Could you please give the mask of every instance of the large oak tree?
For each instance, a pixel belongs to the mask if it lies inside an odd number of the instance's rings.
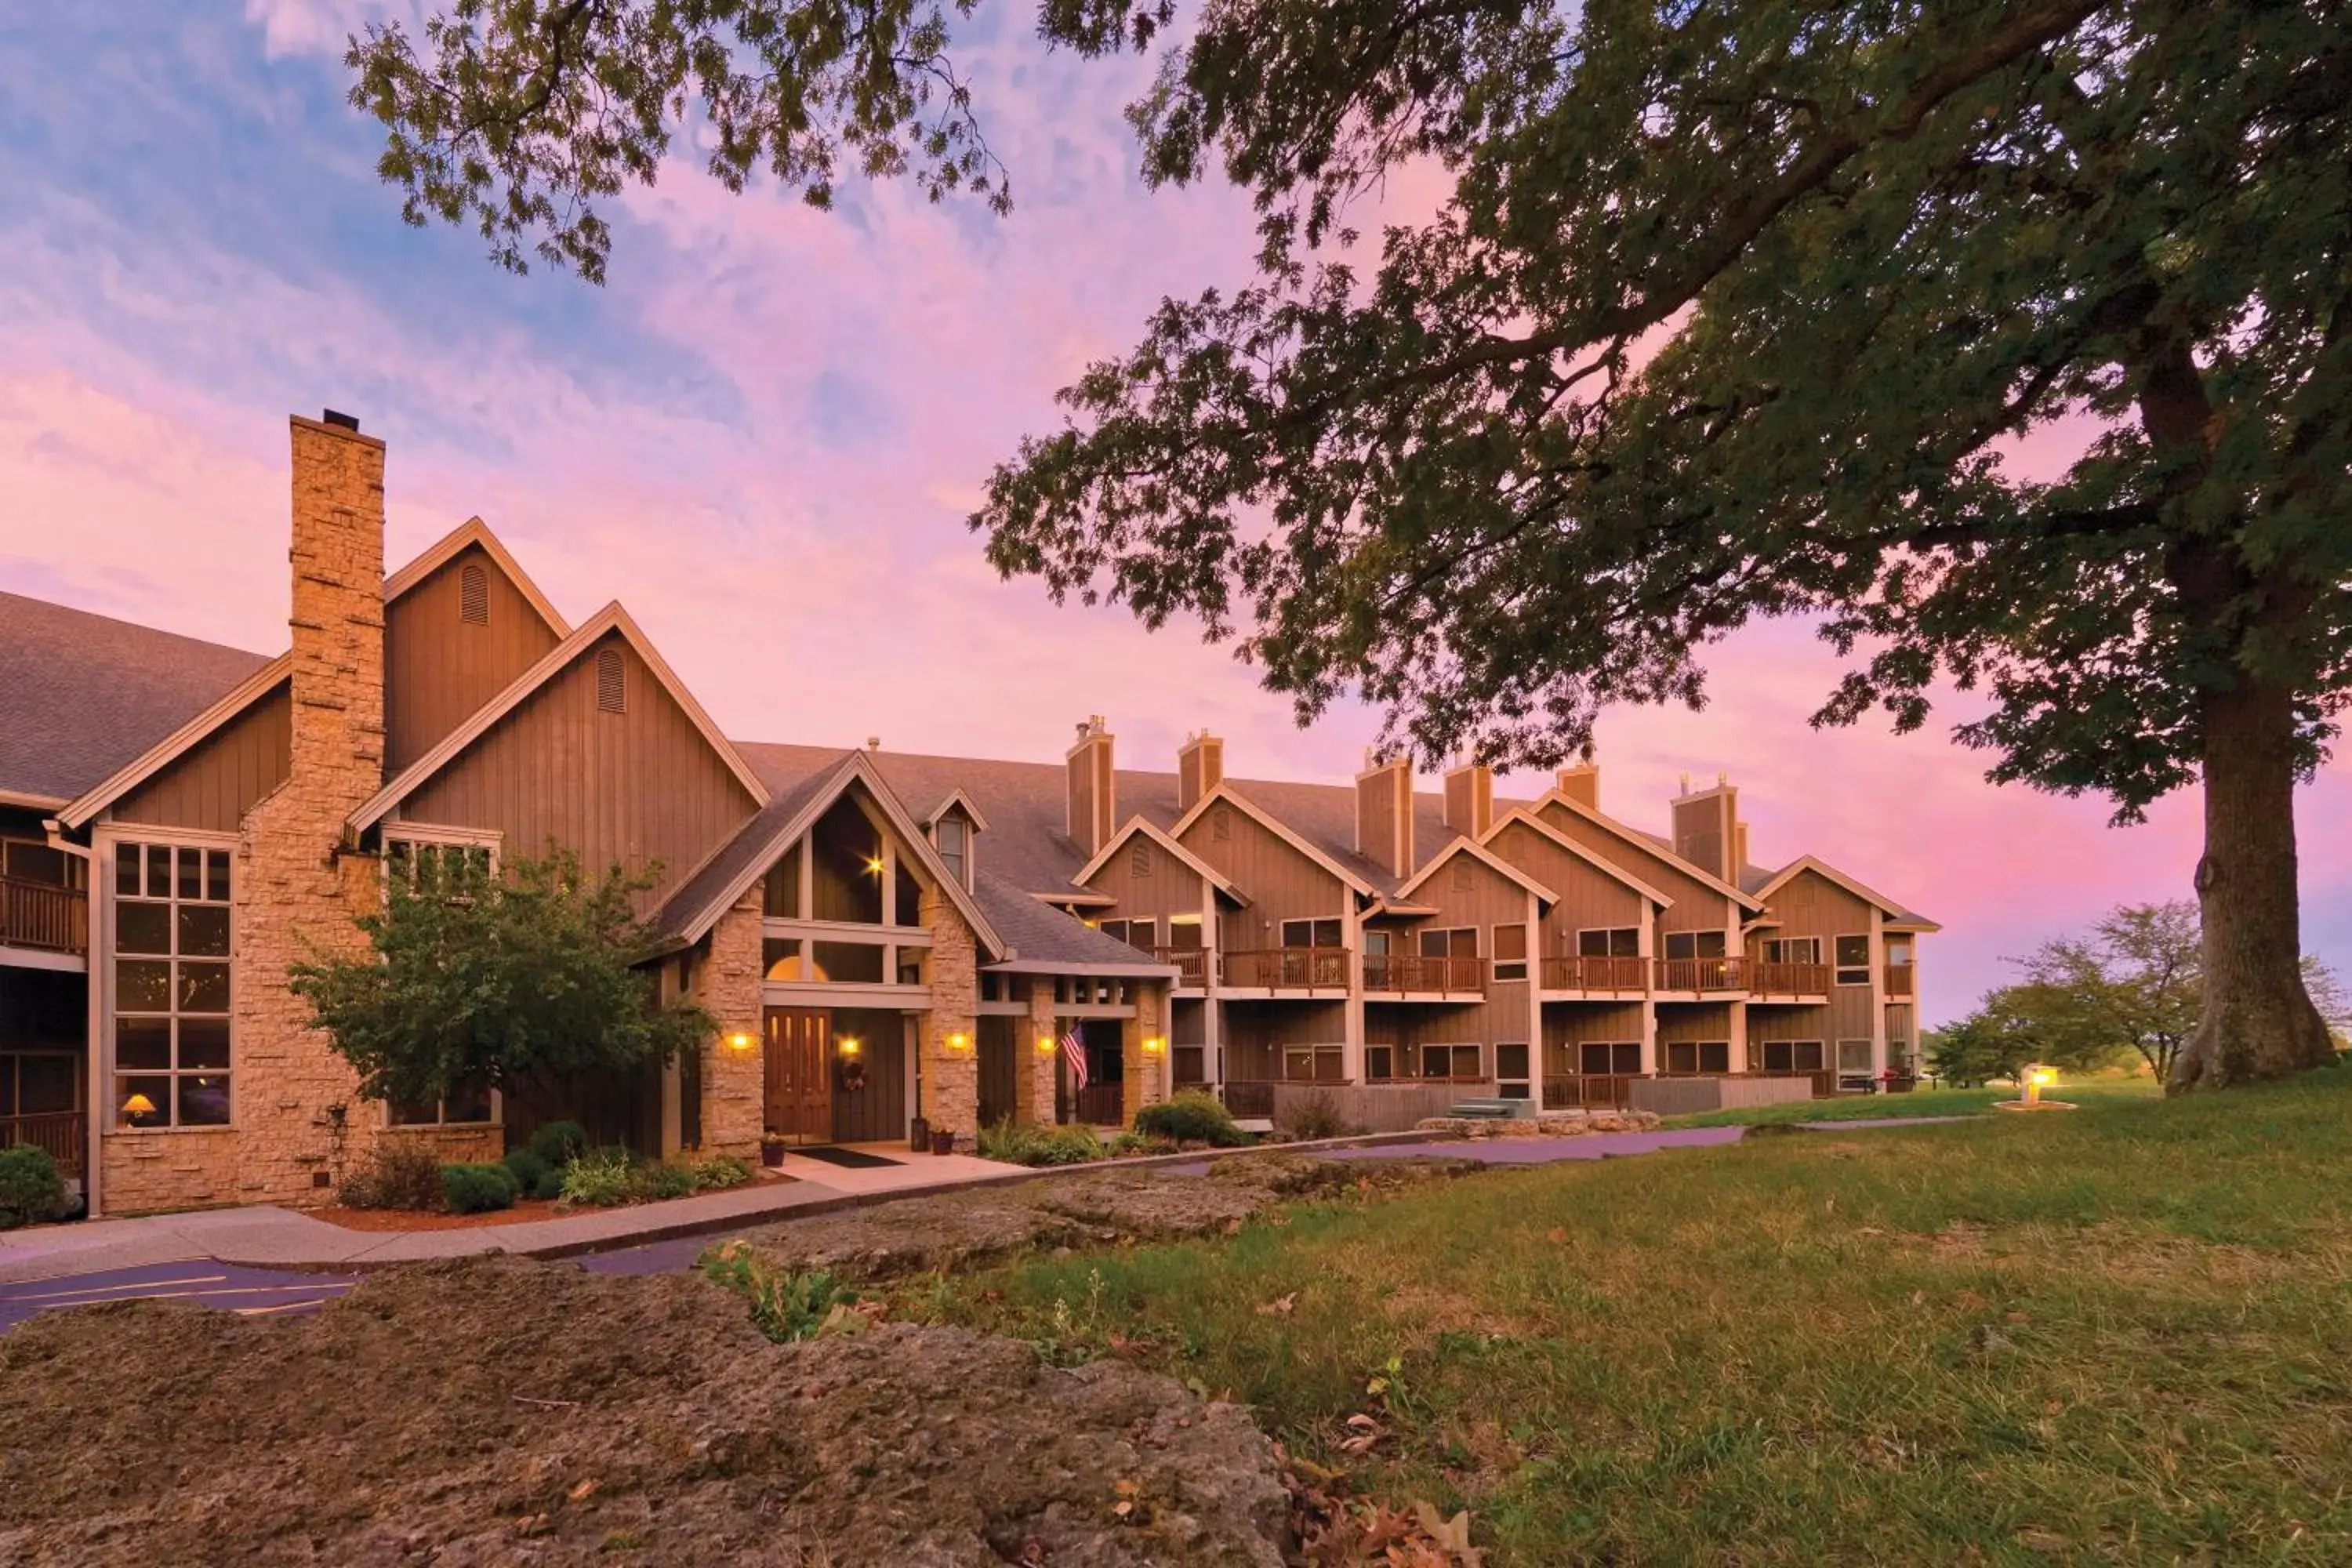
[[[2352,32],[2328,0],[2008,0],[2004,3],[1208,0],[1134,114],[1147,174],[1164,183],[1223,173],[1255,194],[1265,241],[1251,287],[1162,303],[1135,349],[1064,392],[1068,423],[998,468],[975,523],[1000,570],[1232,637],[1305,717],[1354,691],[1386,708],[1395,745],[1542,766],[1582,746],[1601,704],[1703,699],[1705,647],[1758,616],[1811,616],[1849,662],[1818,720],[1921,725],[1942,682],[1972,694],[1960,738],[1991,754],[1993,779],[2108,796],[2124,820],[2192,781],[2204,789],[2203,1018],[2175,1065],[2173,1087],[2219,1086],[2327,1061],[2330,1041],[2300,981],[2293,787],[2321,758],[2347,689],[2352,566]],[[611,237],[594,204],[657,164],[689,113],[711,124],[709,172],[734,187],[762,168],[823,202],[843,163],[1010,200],[949,51],[954,16],[914,0],[458,0],[422,42],[387,29],[353,42],[354,99],[392,128],[384,168],[415,217],[475,222],[509,266],[537,254],[600,277]],[[1044,38],[1090,54],[1157,47],[1173,16],[1166,0],[1042,0]],[[1435,216],[1349,246],[1350,202],[1410,164],[1442,167],[1452,195]],[[2057,478],[2025,479],[2003,454],[2050,425],[2085,433]]]

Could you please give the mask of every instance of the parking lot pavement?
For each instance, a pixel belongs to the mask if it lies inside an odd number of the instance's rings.
[[[256,1268],[198,1259],[84,1274],[0,1287],[0,1334],[44,1312],[76,1310],[114,1301],[142,1300],[184,1300],[247,1316],[291,1316],[312,1310],[350,1290],[355,1277]]]

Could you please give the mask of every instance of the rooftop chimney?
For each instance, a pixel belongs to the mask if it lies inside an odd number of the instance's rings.
[[[1102,715],[1093,715],[1077,726],[1077,740],[1066,755],[1066,830],[1082,852],[1091,857],[1107,842],[1116,825],[1116,794],[1112,737],[1107,731]]]
[[[1559,769],[1557,774],[1557,786],[1559,794],[1591,810],[1599,811],[1599,786],[1600,770],[1596,764],[1588,761],[1578,765]]]
[[[1444,822],[1447,826],[1474,838],[1482,837],[1493,822],[1493,771],[1482,762],[1458,765],[1444,776]]]
[[[322,420],[291,417],[291,697],[290,788],[310,794],[321,815],[334,822],[367,801],[383,784],[383,443],[358,433],[355,418],[329,410]]]
[[[1188,736],[1178,755],[1179,813],[1187,811],[1223,781],[1223,741],[1204,731]]]
[[[1356,849],[1360,854],[1400,878],[1410,875],[1414,866],[1412,770],[1409,757],[1376,763],[1367,752],[1365,771],[1357,775]]]
[[[1726,775],[1719,773],[1717,785],[1697,794],[1689,793],[1685,775],[1685,791],[1671,805],[1675,853],[1723,880],[1736,882],[1742,856],[1744,833],[1737,813],[1737,788],[1728,784]]]

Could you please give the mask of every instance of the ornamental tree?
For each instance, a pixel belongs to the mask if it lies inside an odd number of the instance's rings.
[[[1815,721],[1921,727],[1942,684],[1969,694],[1959,739],[1989,753],[1992,779],[2109,798],[2120,821],[2192,782],[2203,790],[2202,1019],[2175,1059],[2171,1088],[2219,1087],[2329,1060],[2329,1037],[2301,982],[2292,793],[2336,732],[2352,641],[2352,48],[2323,0],[1999,0],[1980,4],[1209,0],[1133,116],[1153,182],[1225,175],[1255,193],[1264,241],[1250,287],[1162,302],[1135,348],[1066,388],[1066,424],[997,468],[974,523],[1000,571],[1230,638],[1306,721],[1347,694],[1385,709],[1391,747],[1545,767],[1584,746],[1601,704],[1705,700],[1704,648],[1758,617],[1805,616],[1849,662]],[[396,28],[353,42],[354,99],[392,128],[384,168],[414,217],[475,221],[509,266],[536,252],[599,276],[609,237],[593,205],[631,177],[650,179],[690,102],[715,132],[710,172],[733,187],[762,166],[822,202],[841,160],[1009,200],[948,57],[944,11],[843,0],[457,0],[417,52]],[[1172,16],[1167,0],[1042,0],[1043,37],[1087,54],[1151,46]],[[1433,218],[1353,244],[1349,202],[1413,163],[1448,173],[1452,195]],[[2080,447],[2054,477],[2026,477],[2007,458],[2021,439],[2054,429]]]
[[[291,990],[310,1004],[315,1024],[361,1074],[361,1093],[396,1104],[430,1105],[464,1084],[484,1084],[509,1094],[529,1087],[559,1092],[583,1073],[665,1063],[700,1048],[718,1027],[709,1012],[687,1000],[658,1001],[651,973],[636,966],[652,954],[651,934],[634,914],[630,896],[651,884],[615,868],[590,879],[572,853],[552,849],[546,859],[515,861],[495,875],[479,859],[430,855],[388,878],[384,908],[357,921],[370,946],[348,956],[323,954],[291,966]]]

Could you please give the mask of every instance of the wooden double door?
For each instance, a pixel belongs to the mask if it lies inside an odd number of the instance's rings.
[[[827,1009],[769,1008],[765,1013],[763,1126],[795,1143],[829,1142],[834,1137],[831,1021]]]

